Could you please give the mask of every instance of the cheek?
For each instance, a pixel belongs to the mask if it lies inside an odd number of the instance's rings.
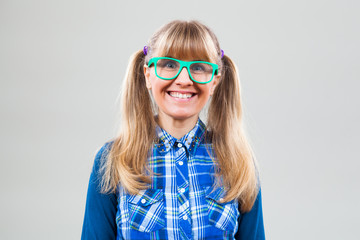
[[[166,90],[168,86],[169,83],[160,79],[151,79],[151,92],[152,96],[155,101],[157,105],[161,105],[166,97]]]
[[[202,89],[203,94],[207,96],[208,97],[210,97],[212,95],[213,91],[212,92],[213,88],[213,85],[211,84],[212,85],[204,86]]]
[[[159,93],[165,89],[166,88],[166,84],[163,83],[163,81],[159,81],[158,79],[154,79],[151,81],[152,89],[153,94],[158,93]]]

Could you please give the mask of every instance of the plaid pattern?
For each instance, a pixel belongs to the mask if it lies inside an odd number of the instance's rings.
[[[211,144],[205,142],[205,126],[199,119],[195,127],[185,136],[178,140],[159,127],[157,127],[158,142],[154,143],[148,162],[150,169],[154,172],[150,189],[140,191],[138,195],[130,195],[125,193],[123,188],[119,186],[118,199],[118,208],[116,219],[118,229],[117,234],[117,239],[133,240],[138,239],[144,240],[151,239],[173,239],[177,240],[200,239],[212,240],[233,239],[238,227],[238,219],[240,215],[237,202],[219,203],[225,192],[222,187],[214,188],[215,173],[214,164],[209,153],[214,154]]]

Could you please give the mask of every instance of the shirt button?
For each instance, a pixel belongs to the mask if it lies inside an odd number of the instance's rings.
[[[183,165],[183,161],[179,161],[178,163],[181,167]]]
[[[144,200],[143,198],[141,201],[142,204],[145,204],[146,202],[145,198]]]
[[[184,193],[185,192],[185,188],[180,188],[180,193]]]
[[[183,215],[183,220],[187,220],[188,218],[186,214],[184,217]]]
[[[182,143],[178,143],[177,145],[180,149],[182,147]]]

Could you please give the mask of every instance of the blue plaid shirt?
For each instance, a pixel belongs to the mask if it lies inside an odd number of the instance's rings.
[[[212,144],[205,142],[205,125],[199,120],[193,129],[180,139],[176,139],[158,126],[156,130],[158,141],[154,145],[148,160],[149,169],[154,173],[149,188],[141,191],[135,195],[128,195],[120,185],[112,201],[112,216],[116,220],[111,224],[116,233],[116,239],[134,240],[139,239],[143,240],[152,239],[174,239],[178,240],[199,239],[213,240],[226,239],[265,239],[263,226],[260,194],[253,208],[252,223],[247,220],[243,223],[243,215],[239,211],[238,202],[234,200],[226,203],[219,203],[226,193],[223,187],[214,187],[215,177],[215,164],[211,157],[213,153]],[[83,239],[98,239],[96,233],[91,234],[88,225],[96,225],[89,220],[91,214],[89,204],[89,189],[83,229]],[[100,158],[106,158],[106,148]],[[240,224],[245,228],[243,237]],[[99,239],[106,239],[99,232]],[[114,236],[108,239],[115,239],[115,235]],[[85,236],[94,236],[88,238]]]

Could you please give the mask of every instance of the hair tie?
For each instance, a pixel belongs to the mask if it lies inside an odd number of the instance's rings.
[[[224,56],[224,52],[221,48],[221,60]]]
[[[147,55],[148,51],[148,47],[146,46],[145,45],[143,49],[144,55]]]

